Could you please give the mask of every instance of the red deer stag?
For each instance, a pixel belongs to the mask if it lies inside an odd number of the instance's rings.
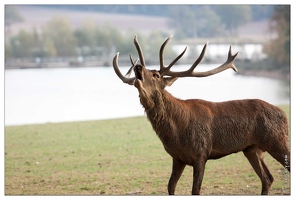
[[[171,176],[168,183],[168,194],[174,194],[177,183],[186,165],[193,166],[193,179],[192,194],[200,194],[201,185],[203,178],[205,165],[208,159],[218,159],[227,155],[242,151],[261,180],[262,184],[262,189],[261,194],[268,194],[274,179],[264,161],[264,152],[266,151],[274,158],[290,171],[290,154],[288,142],[288,122],[285,113],[277,107],[258,99],[236,100],[216,103],[197,99],[181,100],[174,97],[165,90],[165,86],[171,86],[174,81],[179,77],[204,77],[216,74],[230,68],[237,71],[233,63],[238,54],[232,55],[230,46],[227,61],[217,68],[204,72],[197,72],[193,71],[203,58],[206,50],[207,44],[205,44],[199,57],[195,62],[188,70],[179,72],[171,71],[171,67],[182,57],[187,48],[166,67],[164,64],[164,59],[163,52],[166,45],[172,36],[167,39],[162,45],[159,52],[160,66],[160,71],[146,69],[144,57],[136,36],[135,35],[134,42],[139,55],[140,64],[133,62],[130,55],[132,66],[124,77],[118,68],[118,59],[119,53],[117,53],[113,60],[113,67],[117,75],[123,82],[134,86],[138,89],[140,101],[144,108],[151,125],[162,142],[165,149],[172,157],[173,161]],[[130,78],[131,71],[134,70],[135,76]]]

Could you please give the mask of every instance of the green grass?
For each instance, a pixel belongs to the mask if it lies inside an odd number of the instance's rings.
[[[51,195],[112,194],[116,195],[127,194],[134,194],[138,195],[147,194],[167,194],[167,184],[171,171],[172,160],[167,153],[145,117],[123,119],[81,122],[18,126],[5,126],[5,195]],[[249,195],[261,194],[261,182],[242,153],[238,153],[216,160],[207,162],[201,193],[207,195],[244,194]],[[290,194],[289,172],[285,175],[284,167],[266,153],[266,162],[275,179],[270,192],[271,195]],[[176,188],[176,194],[186,195],[190,194],[192,185],[192,168],[187,166]],[[289,106],[282,107],[289,117]],[[283,180],[287,177],[288,181]]]

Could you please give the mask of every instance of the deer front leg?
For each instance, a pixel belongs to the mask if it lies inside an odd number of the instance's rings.
[[[184,168],[185,168],[186,164],[183,163],[183,162],[175,160],[176,159],[173,159],[172,170],[168,185],[168,191],[169,195],[174,195],[175,190],[176,186],[177,183],[180,177],[183,172]]]
[[[192,195],[200,195],[200,191],[203,178],[204,172],[206,161],[202,161],[200,160],[199,162],[193,165],[193,180]]]

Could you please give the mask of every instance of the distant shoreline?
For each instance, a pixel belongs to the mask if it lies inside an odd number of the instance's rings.
[[[43,69],[64,68],[73,68],[94,67],[111,67],[111,63],[107,62],[103,63],[102,61],[95,61],[91,62],[80,63],[76,62],[70,62],[48,63],[27,63],[11,64],[9,65],[5,64],[5,70],[22,69],[40,69],[45,68]],[[262,69],[250,69],[246,68],[242,67],[244,68],[238,68],[237,76],[238,75],[245,76],[262,77],[275,79],[282,80],[290,80],[290,73],[284,73],[278,70],[272,70],[274,71]],[[121,62],[120,65],[122,66],[126,66],[130,65],[130,63],[126,61],[127,62]],[[180,63],[183,65],[186,63]],[[210,64],[212,64],[211,61]]]
[[[281,80],[290,80],[290,74],[285,74],[279,71],[273,71],[259,70],[243,69],[238,72],[238,75],[246,76],[261,77],[276,79]]]

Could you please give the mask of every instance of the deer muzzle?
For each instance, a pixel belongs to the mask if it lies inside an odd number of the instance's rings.
[[[134,68],[134,71],[136,79],[137,80],[143,81],[143,73],[144,67],[141,65],[137,64]]]

